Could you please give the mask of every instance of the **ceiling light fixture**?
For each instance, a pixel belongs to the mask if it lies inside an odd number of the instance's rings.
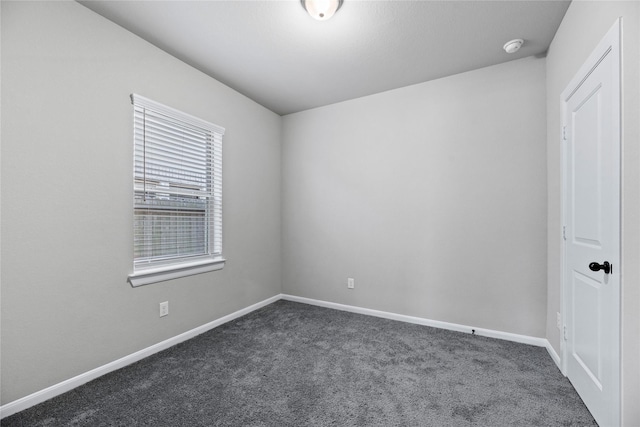
[[[522,39],[515,39],[506,43],[503,47],[503,48],[508,54],[514,53],[519,50],[522,45],[525,41]]]
[[[330,19],[341,6],[342,6],[343,0],[301,0],[302,5],[304,8],[314,19],[323,21]]]

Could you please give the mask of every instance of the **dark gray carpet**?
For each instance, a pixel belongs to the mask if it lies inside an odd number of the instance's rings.
[[[2,420],[1,426],[131,426],[142,425],[165,426],[584,426],[596,424],[568,380],[562,376],[544,348],[536,347],[284,301],[279,301],[266,307],[27,410]]]

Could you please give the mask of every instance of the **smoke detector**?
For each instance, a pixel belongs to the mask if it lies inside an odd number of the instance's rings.
[[[524,42],[524,40],[522,39],[515,39],[506,43],[503,47],[504,50],[509,54],[517,52],[520,48]]]

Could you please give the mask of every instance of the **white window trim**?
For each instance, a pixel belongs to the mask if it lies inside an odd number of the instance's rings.
[[[187,260],[164,265],[160,264],[149,267],[139,266],[134,265],[134,272],[128,275],[128,281],[132,287],[136,287],[145,285],[208,272],[219,270],[224,267],[226,259],[220,254],[216,254],[213,256],[207,256],[195,257],[191,260]],[[222,136],[226,133],[224,128],[190,115],[178,110],[156,102],[136,94],[131,94],[131,98],[132,104],[148,107],[158,112],[166,114],[172,117],[179,117],[180,120],[195,126],[206,128]],[[221,184],[219,188],[221,191]]]
[[[160,267],[150,268],[134,272],[128,276],[128,281],[132,287],[136,287],[145,285],[174,279],[214,271],[219,270],[223,268],[226,260],[223,258],[217,258],[207,260],[189,263],[176,264]]]

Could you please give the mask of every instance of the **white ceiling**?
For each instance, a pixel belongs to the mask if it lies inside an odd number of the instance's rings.
[[[80,1],[84,5],[178,58],[281,115],[381,92],[520,58],[545,53],[569,5],[569,1],[514,0],[488,1],[453,1],[347,0],[333,18],[327,21],[316,21],[307,14],[298,0],[218,1],[101,1]],[[509,55],[502,50],[504,43],[515,38],[523,38],[525,43],[519,52]]]

